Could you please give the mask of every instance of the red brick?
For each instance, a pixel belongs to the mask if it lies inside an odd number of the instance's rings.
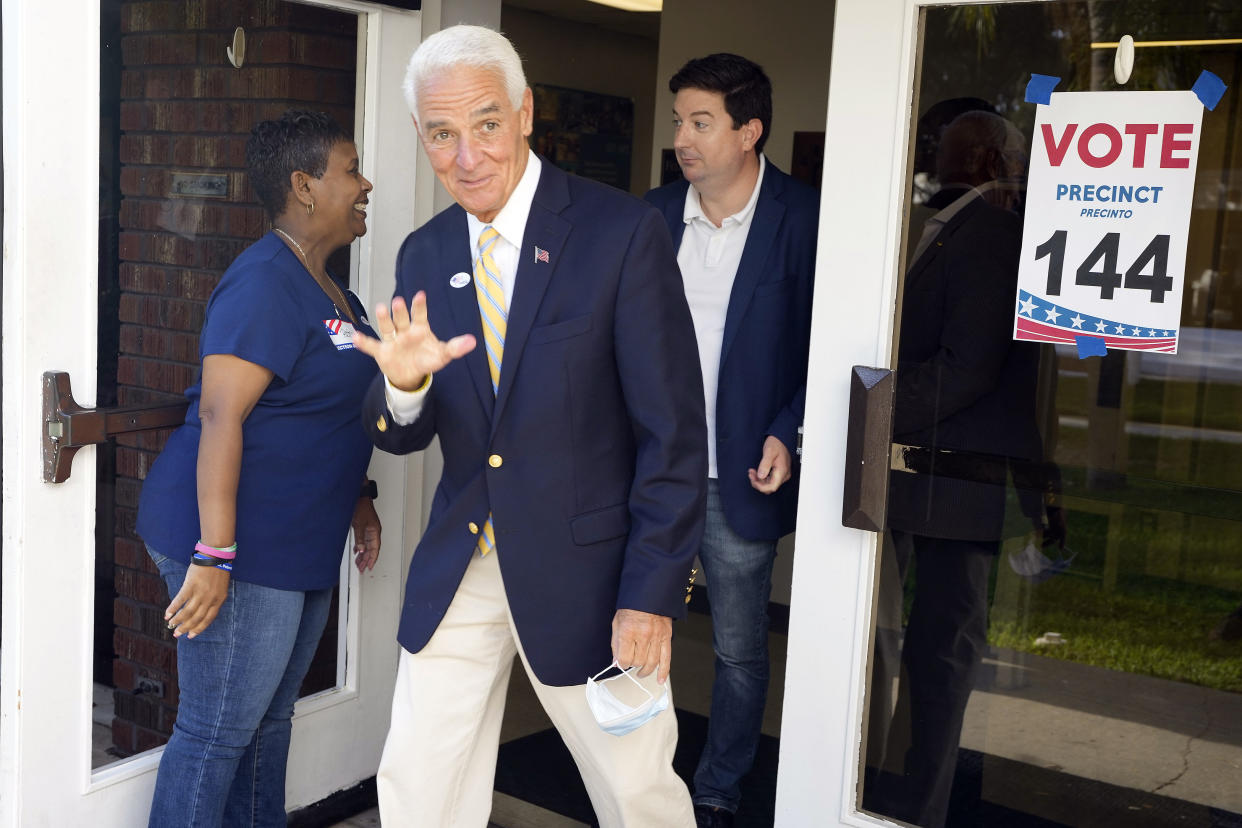
[[[118,657],[130,660],[164,672],[171,672],[173,656],[176,650],[169,635],[169,642],[156,641],[134,632],[117,628],[114,632],[114,649]]]
[[[151,129],[151,110],[149,104],[131,101],[122,101],[120,109],[120,128],[125,131],[145,131]]]
[[[165,31],[186,28],[184,9],[199,5],[195,3],[171,2],[164,0],[160,2],[133,2],[124,5],[121,20],[122,32],[133,32]]]
[[[163,733],[141,728],[135,728],[135,751],[140,752],[150,750],[166,744],[171,733],[171,723],[165,723],[165,719],[161,716],[161,725],[167,729]]]
[[[116,481],[114,502],[120,507],[137,508],[141,488],[134,480],[121,479]],[[124,539],[117,539],[116,544],[129,544],[134,542]],[[140,551],[144,551],[137,543]],[[144,558],[149,557],[144,554]]]
[[[131,600],[119,598],[114,599],[113,618],[114,626],[131,630],[139,630],[139,619],[136,604]],[[118,682],[117,687],[123,687]],[[114,671],[114,682],[115,680],[115,669]]]
[[[218,270],[192,270],[180,273],[178,284],[180,297],[206,302],[210,297],[220,280],[222,272]],[[190,358],[193,362],[198,360],[196,342],[193,347],[193,354]],[[235,245],[234,249],[239,253],[243,246]]]
[[[229,209],[227,231],[229,235],[255,241],[266,232],[269,224],[265,211],[258,207],[233,206]]]
[[[199,255],[198,260],[201,266],[212,270],[223,271],[240,255],[247,245],[244,241],[228,239],[204,239],[199,242]]]
[[[199,167],[216,168],[227,165],[228,155],[228,140],[222,137],[212,137],[185,135],[179,135],[173,139],[172,154],[172,163],[181,167]]]
[[[155,455],[151,452],[143,451],[126,447],[118,447],[116,454],[117,474],[122,476],[144,480]]]
[[[117,380],[119,384],[130,385],[136,385],[140,383],[140,378],[141,370],[139,361],[132,357],[126,355],[118,358]],[[131,297],[122,296],[122,304]]]
[[[174,77],[172,96],[178,98],[210,99],[241,96],[234,94],[237,70],[230,67],[226,68],[220,67],[196,67],[179,71]]]
[[[120,690],[131,690],[135,685],[135,677],[136,673],[132,663],[119,659],[113,659],[113,686]]]
[[[161,34],[135,34],[123,35],[121,39],[122,62],[124,66],[177,65],[194,65],[198,59],[198,35],[190,33],[163,33]]]
[[[136,539],[138,538],[135,528],[137,515],[136,510],[126,509],[119,509],[114,511],[115,530],[118,537]],[[148,456],[146,452],[142,452],[143,457]],[[131,597],[138,597],[132,594]]]
[[[155,431],[144,431],[134,435],[134,446],[156,456],[162,451],[167,440],[173,429],[162,429]],[[191,373],[197,377],[197,365],[191,367]],[[177,404],[184,402],[182,395],[178,395],[180,398]]]
[[[127,134],[121,136],[120,147],[120,158],[123,164],[162,165],[173,163],[173,142],[169,136],[146,134]]]
[[[114,574],[114,584],[118,595],[142,603],[153,604],[163,601],[166,595],[165,586],[158,576],[117,567]]]
[[[171,358],[179,362],[195,364],[199,364],[199,341],[197,336],[185,334],[174,334],[172,340],[172,351]]]
[[[112,740],[114,749],[123,757],[132,755],[138,751],[135,738],[135,728],[133,724],[114,717],[112,721]]]
[[[131,539],[119,538],[114,541],[114,563],[118,566],[139,571],[143,569],[144,563],[148,556],[143,545]]]

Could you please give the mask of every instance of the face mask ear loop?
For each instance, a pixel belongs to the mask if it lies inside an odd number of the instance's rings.
[[[654,696],[632,673],[633,667],[621,671],[620,675],[606,680],[600,684],[619,678],[622,674],[626,677],[640,688],[649,700],[654,700]],[[594,682],[603,674],[614,668],[620,670],[619,663],[615,659],[612,663],[590,678],[589,681]]]
[[[603,674],[614,668],[620,669],[616,659],[614,661],[589,679],[589,681],[595,681]]]

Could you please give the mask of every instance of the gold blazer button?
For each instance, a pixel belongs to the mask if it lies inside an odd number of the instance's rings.
[[[488,459],[489,465],[493,468],[499,468],[503,465],[503,460],[501,456],[497,454],[492,454]]]
[[[471,534],[478,534],[479,528],[477,524],[473,522],[468,522],[468,528]]]
[[[376,427],[378,431],[382,433],[387,431],[388,426],[387,421],[385,417],[381,415],[376,422]]]

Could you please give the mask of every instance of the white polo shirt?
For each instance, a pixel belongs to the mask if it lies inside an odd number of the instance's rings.
[[[716,450],[716,404],[723,332],[732,287],[749,232],[766,166],[765,158],[760,154],[760,166],[753,192],[744,207],[736,213],[725,218],[718,228],[703,213],[699,195],[692,184],[687,190],[683,218],[686,225],[677,257],[695,329],[703,377],[707,420],[710,478],[718,478]]]

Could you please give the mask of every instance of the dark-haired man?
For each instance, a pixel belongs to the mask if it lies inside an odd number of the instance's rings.
[[[771,126],[771,83],[760,66],[735,54],[715,54],[690,61],[672,77],[676,156],[686,180],[648,192],[647,199],[662,211],[673,237],[696,332],[703,377],[709,437],[708,516],[700,552],[711,606],[716,660],[708,738],[694,777],[695,816],[699,826],[729,826],[740,801],[740,780],[750,770],[758,744],[769,677],[767,607],[777,540],[794,529],[797,496],[796,435],[803,414],[819,198],[815,191],[778,170],[761,155]]]

